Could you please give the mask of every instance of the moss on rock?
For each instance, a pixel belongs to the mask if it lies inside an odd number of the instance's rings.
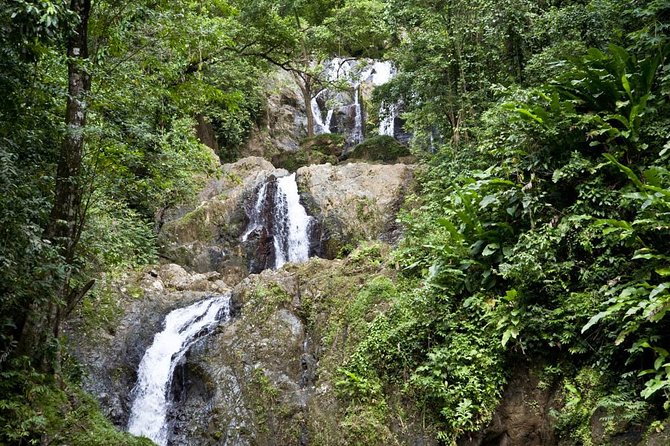
[[[401,144],[392,137],[385,135],[374,136],[365,140],[359,144],[348,154],[347,158],[351,159],[371,161],[394,162],[399,158],[411,155],[409,149]]]

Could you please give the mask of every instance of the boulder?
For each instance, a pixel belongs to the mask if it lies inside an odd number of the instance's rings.
[[[231,164],[226,164],[221,167],[221,176],[211,181],[205,189],[199,194],[200,202],[196,207],[173,220],[164,223],[159,234],[162,258],[199,273],[218,272],[226,283],[237,283],[248,274],[249,258],[240,240],[248,224],[247,209],[253,205],[254,196],[261,184],[271,176],[282,176],[288,174],[286,170],[274,168],[270,162],[258,157],[248,157]]]
[[[403,164],[387,165],[375,165],[363,163],[353,163],[334,166],[330,164],[306,166],[297,170],[297,182],[302,199],[310,214],[316,217],[321,226],[319,237],[321,249],[321,255],[327,258],[333,258],[344,248],[351,250],[359,241],[379,239],[392,242],[398,238],[399,232],[396,222],[396,215],[402,203],[413,178],[413,166]]]

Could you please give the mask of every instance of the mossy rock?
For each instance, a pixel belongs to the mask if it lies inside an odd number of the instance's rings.
[[[345,139],[343,135],[330,133],[332,134],[322,134],[307,138],[301,141],[300,145],[301,149],[320,153],[324,155],[328,155],[336,157],[340,157],[344,151],[345,145]]]
[[[411,155],[409,149],[401,144],[392,137],[385,135],[379,135],[367,139],[358,145],[348,154],[347,158],[359,160],[371,161],[394,162],[399,158]]]
[[[301,149],[295,152],[283,152],[277,155],[272,158],[272,163],[275,167],[285,169],[293,173],[301,167],[314,164],[323,164],[327,163],[336,164],[337,160],[336,156],[324,154],[315,150]]]

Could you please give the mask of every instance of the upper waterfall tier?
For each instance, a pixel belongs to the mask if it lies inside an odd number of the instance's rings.
[[[332,83],[343,83],[349,87],[349,91],[343,91],[337,88],[328,88],[319,92],[311,101],[310,107],[314,118],[314,130],[316,134],[331,133],[343,133],[350,146],[360,143],[364,138],[365,110],[361,103],[362,92],[389,82],[394,77],[396,70],[392,63],[387,61],[371,61],[346,58],[334,58],[324,63],[322,77]],[[394,122],[396,118],[398,109],[395,104],[391,105],[382,104],[379,112],[380,120],[378,134],[394,136],[395,128]]]

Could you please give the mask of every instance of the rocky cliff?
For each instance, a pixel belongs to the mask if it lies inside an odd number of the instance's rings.
[[[266,160],[256,157],[249,157],[232,164],[225,164],[221,170],[221,177],[212,181],[200,195],[198,204],[166,216],[174,218],[163,223],[159,237],[163,256],[168,260],[200,273],[214,271],[220,273],[226,283],[235,284],[249,274],[249,268],[258,251],[258,240],[241,241],[249,222],[249,214],[261,185],[270,178],[287,175],[287,171],[275,168]],[[380,238],[392,240],[397,237],[394,217],[412,180],[412,167],[405,165],[374,165],[357,163],[340,165],[315,165],[299,169],[296,176],[302,203],[318,221],[316,254],[333,259],[342,248],[351,250],[358,241]]]
[[[338,434],[346,423],[362,424],[340,404],[335,386],[338,379],[338,368],[355,343],[350,325],[358,322],[344,319],[343,310],[373,276],[388,277],[393,275],[383,260],[389,245],[381,244],[340,261],[334,258],[349,253],[361,244],[379,239],[391,242],[399,237],[394,218],[412,181],[412,166],[356,164],[307,166],[297,172],[300,199],[317,222],[315,233],[316,253],[328,259],[315,259],[303,265],[294,265],[249,276],[249,268],[258,251],[257,241],[243,237],[249,225],[249,213],[264,182],[289,173],[253,156],[221,167],[221,175],[210,182],[193,204],[163,213],[160,236],[163,257],[170,263],[108,282],[105,292],[111,316],[102,323],[93,315],[82,314],[69,325],[71,349],[86,370],[85,388],[99,398],[108,417],[121,427],[127,423],[137,366],[167,313],[210,295],[224,292],[233,284],[233,322],[221,325],[212,336],[197,343],[176,370],[171,391],[175,403],[168,415],[172,433],[170,444],[349,444],[352,439]],[[401,424],[390,414],[375,422],[380,426],[358,425],[358,437],[367,438],[381,427],[385,433],[378,444],[403,443],[410,437],[424,445],[428,440],[415,416]],[[405,410],[400,403],[393,410]]]

